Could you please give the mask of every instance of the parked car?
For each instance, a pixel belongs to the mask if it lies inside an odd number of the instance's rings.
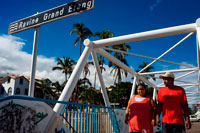
[[[190,121],[193,122],[199,122],[200,120],[200,118],[198,118],[194,115],[190,115],[189,118],[190,116]]]

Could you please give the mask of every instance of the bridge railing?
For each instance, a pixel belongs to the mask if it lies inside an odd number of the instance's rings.
[[[61,116],[63,116],[64,120],[69,128],[71,128],[71,132],[86,133],[118,133],[120,132],[118,126],[115,114],[112,108],[108,107],[100,106],[96,105],[92,105],[75,103],[67,103],[62,113],[61,112]]]
[[[70,129],[72,133],[119,133],[120,131],[118,126],[117,121],[113,108],[95,105],[82,104],[78,103],[72,103],[70,102],[53,100],[36,98],[25,96],[13,95],[15,96],[9,96],[0,98],[0,102],[2,102],[8,100],[18,99],[31,101],[42,102],[51,103],[51,104],[55,103],[59,103],[64,104],[66,105],[61,114],[60,114],[62,119],[66,126]]]

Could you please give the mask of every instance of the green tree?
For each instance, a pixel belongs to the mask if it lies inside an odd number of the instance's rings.
[[[83,91],[82,92],[79,97],[79,100],[81,100],[81,102],[87,104],[100,105],[104,105],[104,103],[102,95],[99,90],[97,90],[94,88],[89,88]]]
[[[153,91],[154,89],[153,88],[148,86],[149,85],[145,85],[146,87],[146,95],[149,96],[153,96]],[[148,63],[144,61],[143,60],[142,65],[141,63],[138,67],[138,70],[135,71],[138,72],[140,71],[148,65],[150,64]],[[147,80],[149,80],[151,78],[155,81],[156,80],[154,74],[150,74],[152,75],[145,76],[143,77]],[[150,72],[155,68],[152,66],[150,66],[143,71],[144,72]],[[142,83],[144,82],[140,81],[138,82]],[[137,93],[136,91],[135,93]]]
[[[61,72],[65,74],[65,80],[67,81],[71,74],[73,70],[74,66],[76,63],[74,60],[69,57],[67,57],[63,56],[63,59],[57,58],[57,66],[53,67],[52,70],[58,70],[63,71]]]
[[[80,43],[80,56],[82,52],[81,47],[84,40],[88,37],[94,36],[93,35],[93,34],[89,28],[85,27],[83,23],[78,23],[73,25],[73,29],[70,33],[71,36],[73,33],[76,33],[78,36],[75,41],[74,44],[75,47],[79,41]]]
[[[108,30],[103,30],[100,32],[95,32],[94,36],[96,36],[100,38],[100,39],[104,39],[109,38],[114,36],[114,34],[107,29]],[[105,68],[104,65],[105,61],[103,56],[99,56],[98,58],[101,72],[102,73],[104,69],[105,72]],[[94,88],[96,88],[96,74],[95,72],[94,84]]]
[[[118,83],[120,83],[122,79],[121,75],[124,73],[127,78],[128,73],[126,72],[128,71],[126,71],[113,63],[110,61],[109,63],[109,67],[113,67],[113,68],[110,73],[115,73],[113,74],[114,78],[114,83],[117,83],[117,79],[118,79]],[[123,63],[128,66],[128,64],[125,58],[126,56],[126,54],[123,54],[119,52],[116,52],[115,51],[114,56],[118,59]],[[126,51],[130,50],[130,46],[124,43],[125,44],[115,45],[111,48],[116,49],[122,51]]]
[[[144,68],[148,65],[150,64],[144,61],[143,62],[143,63],[138,66],[138,70],[135,71],[138,72]],[[146,72],[150,72],[155,69],[154,68],[153,66],[152,66],[150,66],[144,70],[143,73]],[[143,77],[148,80],[151,78],[155,81],[156,79],[155,80],[155,75],[153,74]]]
[[[116,83],[116,84],[109,87],[110,90],[111,88],[111,91],[108,91],[109,100],[113,103],[118,103],[120,104],[119,107],[125,107],[127,106],[131,91],[132,87],[132,83],[130,82],[119,82],[121,83]]]
[[[109,38],[114,36],[114,34],[107,29],[108,30],[103,30],[100,32],[95,32],[94,36],[98,36],[100,39],[104,39]]]
[[[35,84],[36,88],[36,91],[35,96],[40,98],[44,98],[48,96],[51,100],[52,99],[56,96],[55,95],[53,91],[51,86],[52,82],[48,79],[39,79],[41,80],[36,80]]]
[[[94,36],[98,36],[100,39],[104,39],[109,38],[114,36],[114,34],[107,29],[108,30],[104,30],[100,32],[95,32]],[[105,62],[104,58],[105,57],[101,56],[97,59],[99,59],[99,63],[101,67],[100,66],[101,70],[101,74],[104,67],[103,66]]]
[[[73,98],[72,102],[78,102],[80,94],[88,88],[91,87],[91,81],[90,83],[89,79],[85,78],[81,79],[79,79],[77,83],[73,92],[72,98],[73,96],[72,100]]]
[[[192,108],[188,108],[192,111],[190,111],[191,113],[189,114],[195,114],[198,110],[197,105],[194,105],[193,103]]]
[[[64,88],[66,83],[66,81],[61,84],[57,81],[55,82],[53,82],[52,85],[55,89],[55,93],[54,91],[55,95],[55,99],[58,99]]]
[[[94,62],[87,62],[85,66],[84,67],[83,71],[84,77],[84,78],[88,77],[86,76],[91,74],[90,73],[89,66],[94,64],[92,63]]]

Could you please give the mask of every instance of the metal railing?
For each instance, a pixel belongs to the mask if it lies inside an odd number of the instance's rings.
[[[0,102],[2,102],[6,100],[17,99],[27,100],[32,101],[36,101],[50,103],[59,103],[64,104],[66,105],[63,111],[60,115],[62,117],[63,121],[66,125],[71,131],[73,133],[120,133],[119,127],[117,123],[117,119],[116,118],[115,113],[111,107],[107,107],[95,105],[82,104],[78,103],[72,103],[70,102],[53,100],[36,98],[25,96],[13,95],[15,96],[9,96],[0,98]]]
[[[67,124],[69,128],[72,127],[71,130],[71,132],[84,133],[118,133],[120,132],[118,126],[115,114],[112,108],[108,107],[100,106],[96,105],[92,105],[75,103],[67,103],[62,113],[61,112],[61,116],[63,116],[64,120]]]

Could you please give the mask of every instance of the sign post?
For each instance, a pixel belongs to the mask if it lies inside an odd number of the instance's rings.
[[[28,96],[34,97],[35,80],[36,65],[37,63],[37,54],[38,44],[39,32],[39,28],[41,27],[37,26],[39,27],[35,27],[34,36],[33,48],[32,57],[31,72],[29,87],[29,89]]]
[[[34,28],[35,28],[34,36],[33,49],[32,56],[31,73],[29,87],[29,91],[28,95],[33,97],[34,95],[34,85],[36,68],[37,56],[38,41],[39,35],[39,29],[40,25],[44,24],[61,19],[67,17],[74,15],[90,10],[94,8],[94,0],[79,0],[71,3],[65,4],[48,10],[40,13],[38,13],[26,18],[10,23],[8,32],[11,34],[19,32],[27,29]]]

